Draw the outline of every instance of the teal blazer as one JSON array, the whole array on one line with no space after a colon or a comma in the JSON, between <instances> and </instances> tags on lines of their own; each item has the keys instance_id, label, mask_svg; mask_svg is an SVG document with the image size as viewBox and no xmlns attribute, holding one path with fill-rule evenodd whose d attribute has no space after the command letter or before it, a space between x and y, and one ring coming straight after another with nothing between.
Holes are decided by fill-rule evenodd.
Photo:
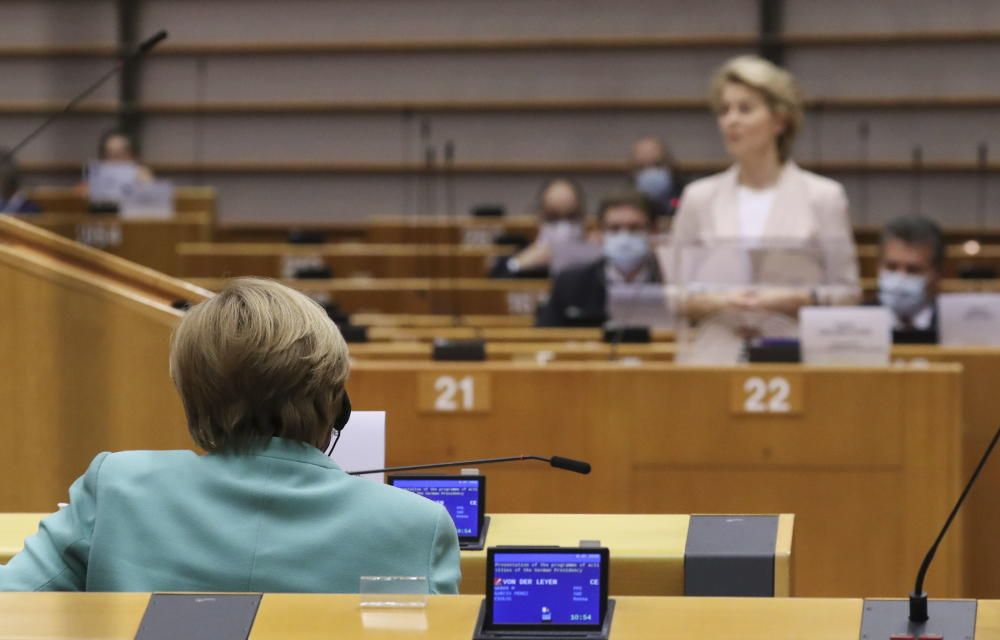
<instances>
[{"instance_id":1,"label":"teal blazer","mask_svg":"<svg viewBox=\"0 0 1000 640\"><path fill-rule=\"evenodd\" d=\"M458 538L452 520L443 507L417 495L365 479L349 476L317 448L298 442L273 438L267 446L253 453L197 455L190 451L138 451L98 454L84 475L70 486L70 504L42 521L36 534L27 539L23 550L0 569L0 590L119 591L303 592L358 593L360 576L427 576L430 593L457 593L460 577Z\"/></svg>"}]
</instances>

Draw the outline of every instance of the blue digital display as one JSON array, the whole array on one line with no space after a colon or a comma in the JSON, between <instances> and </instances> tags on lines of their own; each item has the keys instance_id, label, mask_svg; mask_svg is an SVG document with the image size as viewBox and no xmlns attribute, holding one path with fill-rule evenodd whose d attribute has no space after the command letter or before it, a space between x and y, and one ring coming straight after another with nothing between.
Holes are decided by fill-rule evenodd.
<instances>
[{"instance_id":1,"label":"blue digital display","mask_svg":"<svg viewBox=\"0 0 1000 640\"><path fill-rule=\"evenodd\" d=\"M451 479L416 479L396 478L392 480L393 486L415 493L444 506L453 519L459 538L479 538L480 511L479 480L457 478Z\"/></svg>"},{"instance_id":2,"label":"blue digital display","mask_svg":"<svg viewBox=\"0 0 1000 640\"><path fill-rule=\"evenodd\" d=\"M493 557L493 580L492 625L597 625L601 623L602 575L601 554L584 552L572 553L509 553L497 551Z\"/></svg>"}]
</instances>

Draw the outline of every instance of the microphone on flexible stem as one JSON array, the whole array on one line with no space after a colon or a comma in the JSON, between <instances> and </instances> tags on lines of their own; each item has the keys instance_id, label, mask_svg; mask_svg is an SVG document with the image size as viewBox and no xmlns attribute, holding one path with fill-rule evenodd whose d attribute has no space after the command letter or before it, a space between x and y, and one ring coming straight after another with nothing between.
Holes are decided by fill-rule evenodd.
<instances>
[{"instance_id":1,"label":"microphone on flexible stem","mask_svg":"<svg viewBox=\"0 0 1000 640\"><path fill-rule=\"evenodd\" d=\"M443 147L443 160L445 199L445 212L449 225L449 233L452 225L459 232L459 226L456 217L454 178L455 150L455 143L451 140L447 140ZM460 325L461 309L461 296L457 289L457 284L456 280L459 276L458 247L457 243L450 243L450 253L449 268L451 279L450 303L452 316L452 323L456 326Z\"/></svg>"},{"instance_id":2,"label":"microphone on flexible stem","mask_svg":"<svg viewBox=\"0 0 1000 640\"><path fill-rule=\"evenodd\" d=\"M168 31L161 30L140 44L133 52L119 57L112 67L98 78L95 82L67 103L63 109L54 113L47 118L19 142L8 150L3 156L3 160L7 160L13 157L23 148L55 121L72 111L81 102L92 94L111 78L122 71L127 63L131 62L147 54L157 45L168 37Z\"/></svg>"},{"instance_id":3,"label":"microphone on flexible stem","mask_svg":"<svg viewBox=\"0 0 1000 640\"><path fill-rule=\"evenodd\" d=\"M995 434L952 510L940 532L923 560L917 575L913 592L909 595L909 619L913 622L925 622L929 619L928 610L928 597L923 588L924 578L935 555L939 545L991 454L1000 436L1000 427Z\"/></svg>"},{"instance_id":4,"label":"microphone on flexible stem","mask_svg":"<svg viewBox=\"0 0 1000 640\"><path fill-rule=\"evenodd\" d=\"M590 473L591 465L584 461L558 456L546 457L530 455L477 459L417 465L400 466L378 469L348 472L352 475L365 475L392 472L422 470L487 464L533 460L546 462L554 468L565 470L585 475Z\"/></svg>"},{"instance_id":5,"label":"microphone on flexible stem","mask_svg":"<svg viewBox=\"0 0 1000 640\"><path fill-rule=\"evenodd\" d=\"M922 146L918 145L913 148L912 155L912 162L914 178L913 189L913 211L915 215L921 215L922 185L923 157Z\"/></svg>"},{"instance_id":6,"label":"microphone on flexible stem","mask_svg":"<svg viewBox=\"0 0 1000 640\"><path fill-rule=\"evenodd\" d=\"M423 150L423 164L419 173L418 206L418 215L426 215L432 212L428 211L431 173L433 165L433 151L431 145L431 123L429 118L425 116L420 119L419 126L419 135L420 149Z\"/></svg>"},{"instance_id":7,"label":"microphone on flexible stem","mask_svg":"<svg viewBox=\"0 0 1000 640\"><path fill-rule=\"evenodd\" d=\"M986 211L988 180L988 143L984 141L978 145L977 150L978 185L977 210L977 221L980 228L985 227L986 223Z\"/></svg>"},{"instance_id":8,"label":"microphone on flexible stem","mask_svg":"<svg viewBox=\"0 0 1000 640\"><path fill-rule=\"evenodd\" d=\"M859 189L859 211L862 223L867 223L868 215L868 185L870 168L869 164L870 158L870 126L868 121L864 120L859 125L858 130L861 165L861 175Z\"/></svg>"}]
</instances>

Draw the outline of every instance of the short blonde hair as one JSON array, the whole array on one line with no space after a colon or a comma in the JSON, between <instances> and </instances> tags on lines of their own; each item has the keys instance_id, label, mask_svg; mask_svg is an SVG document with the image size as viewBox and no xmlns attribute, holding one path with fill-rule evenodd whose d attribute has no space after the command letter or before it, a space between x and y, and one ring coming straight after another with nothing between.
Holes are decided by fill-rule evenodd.
<instances>
[{"instance_id":1,"label":"short blonde hair","mask_svg":"<svg viewBox=\"0 0 1000 640\"><path fill-rule=\"evenodd\" d=\"M191 308L173 333L170 354L170 374L184 405L190 433L197 444L206 451L225 450L245 451L263 446L272 437L282 437L322 446L330 435L349 370L348 350L343 337L323 309L309 297L273 281L254 278L240 278L230 281L217 295Z\"/></svg>"},{"instance_id":2,"label":"short blonde hair","mask_svg":"<svg viewBox=\"0 0 1000 640\"><path fill-rule=\"evenodd\" d=\"M779 155L783 162L789 159L794 139L801 128L804 116L802 96L793 76L787 71L760 57L751 54L730 59L716 71L712 78L710 99L713 110L717 111L720 107L723 88L728 83L740 83L761 93L773 113L785 121L785 131L779 135L777 142Z\"/></svg>"}]
</instances>

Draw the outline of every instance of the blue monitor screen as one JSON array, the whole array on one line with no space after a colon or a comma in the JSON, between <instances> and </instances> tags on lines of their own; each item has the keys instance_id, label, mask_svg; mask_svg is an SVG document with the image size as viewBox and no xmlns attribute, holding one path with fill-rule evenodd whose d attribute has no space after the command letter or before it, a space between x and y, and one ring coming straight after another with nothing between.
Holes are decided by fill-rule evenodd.
<instances>
[{"instance_id":1,"label":"blue monitor screen","mask_svg":"<svg viewBox=\"0 0 1000 640\"><path fill-rule=\"evenodd\" d=\"M509 553L497 551L494 555L492 625L597 625L601 623L601 555L597 553Z\"/></svg>"},{"instance_id":2,"label":"blue monitor screen","mask_svg":"<svg viewBox=\"0 0 1000 640\"><path fill-rule=\"evenodd\" d=\"M453 479L418 479L396 478L392 480L393 486L415 493L444 506L452 518L460 538L479 538L479 513L480 497L479 492L480 482L476 479L464 479L457 477Z\"/></svg>"}]
</instances>

